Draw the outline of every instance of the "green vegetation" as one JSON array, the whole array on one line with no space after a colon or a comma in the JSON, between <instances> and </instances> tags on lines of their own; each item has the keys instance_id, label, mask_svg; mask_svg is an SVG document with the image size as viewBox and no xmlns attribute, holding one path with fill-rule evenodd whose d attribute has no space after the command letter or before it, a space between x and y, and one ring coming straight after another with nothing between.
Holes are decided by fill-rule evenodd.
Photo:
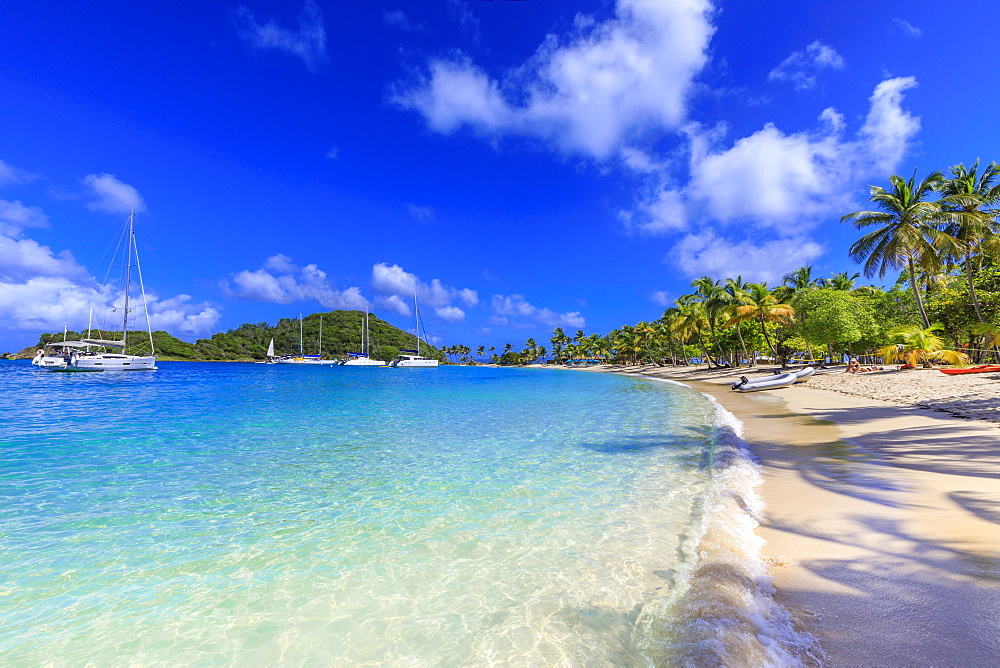
<instances>
[{"instance_id":1,"label":"green vegetation","mask_svg":"<svg viewBox=\"0 0 1000 668\"><path fill-rule=\"evenodd\" d=\"M242 325L238 328L190 343L182 341L163 331L152 332L157 356L163 360L215 361L255 361L265 359L269 342L273 337L276 355L299 353L299 319L281 319L274 327L265 322ZM360 352L362 311L338 311L306 315L302 320L303 353L308 354L322 353L325 358L343 357L349 352ZM371 357L388 361L397 355L400 349L416 349L417 342L414 335L403 331L374 316L369 316L372 347ZM140 353L149 351L148 337L145 332L130 332L128 353ZM421 341L420 348L422 355L444 361L441 351ZM44 333L39 340L39 346L63 340L63 333ZM101 337L113 340L122 338L120 332L103 332ZM67 332L67 340L80 340L83 335L77 332ZM322 351L319 350L321 315L322 319Z\"/></svg>"},{"instance_id":2,"label":"green vegetation","mask_svg":"<svg viewBox=\"0 0 1000 668\"><path fill-rule=\"evenodd\" d=\"M550 340L553 362L589 359L622 364L686 364L695 357L713 364L755 365L763 352L768 360L784 363L791 360L838 361L842 355L866 355L889 362L900 360L927 366L934 360L958 365L1000 358L1000 166L992 162L981 172L978 159L970 168L960 164L950 169L950 177L935 171L921 180L891 175L889 188L870 186L870 200L876 208L844 215L841 220L865 232L850 248L849 257L860 264L865 277L883 277L899 272L892 288L855 285L860 273L841 272L826 278L813 278L811 267L803 267L783 277L782 285L771 287L764 283L744 283L741 277L718 280L705 276L692 282L693 293L682 296L655 321L623 326L603 336L577 331L573 337L556 327ZM510 342L491 361L501 364L526 364L545 356L530 338L519 353ZM451 347L468 360L468 346Z\"/></svg>"}]
</instances>

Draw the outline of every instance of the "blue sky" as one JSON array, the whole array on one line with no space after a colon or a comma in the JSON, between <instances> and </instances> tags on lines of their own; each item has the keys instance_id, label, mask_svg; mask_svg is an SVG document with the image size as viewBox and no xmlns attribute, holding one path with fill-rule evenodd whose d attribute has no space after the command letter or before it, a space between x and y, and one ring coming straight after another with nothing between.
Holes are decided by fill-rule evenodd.
<instances>
[{"instance_id":1,"label":"blue sky","mask_svg":"<svg viewBox=\"0 0 1000 668\"><path fill-rule=\"evenodd\" d=\"M410 301L417 291L428 334L434 343L479 346L548 339L554 326L604 333L623 324L654 319L701 274L780 282L782 274L808 262L818 275L857 270L845 254L856 233L838 217L866 206L867 184L887 184L887 177L1000 158L991 110L997 105L991 30L1000 13L992 3L959 3L953 12L931 2L850 2L658 0L576 1L247 2L118 4L112 9L87 3L18 3L3 10L0 42L0 351L32 345L40 331L79 329L114 293L99 262L132 206L137 210L136 226L154 326L189 340L248 323L337 308L369 308L399 327L412 328Z\"/></svg>"}]
</instances>

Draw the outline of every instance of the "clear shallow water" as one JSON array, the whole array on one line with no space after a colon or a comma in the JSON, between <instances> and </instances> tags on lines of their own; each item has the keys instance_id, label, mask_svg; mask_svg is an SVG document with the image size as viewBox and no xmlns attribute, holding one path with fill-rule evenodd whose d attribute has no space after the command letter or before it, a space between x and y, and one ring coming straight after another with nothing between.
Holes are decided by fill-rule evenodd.
<instances>
[{"instance_id":1,"label":"clear shallow water","mask_svg":"<svg viewBox=\"0 0 1000 668\"><path fill-rule=\"evenodd\" d=\"M637 665L678 661L684 653L682 595L689 589L717 470L716 406L690 389L612 375L534 370L463 368L424 370L287 367L167 362L151 373L55 374L19 362L0 365L0 653L8 663L122 663L479 665L541 663Z\"/></svg>"}]
</instances>

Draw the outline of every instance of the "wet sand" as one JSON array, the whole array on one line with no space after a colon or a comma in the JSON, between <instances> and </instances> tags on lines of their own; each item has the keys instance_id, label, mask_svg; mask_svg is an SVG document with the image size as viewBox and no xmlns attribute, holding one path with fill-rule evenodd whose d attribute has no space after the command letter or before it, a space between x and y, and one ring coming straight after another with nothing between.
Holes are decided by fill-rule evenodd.
<instances>
[{"instance_id":1,"label":"wet sand","mask_svg":"<svg viewBox=\"0 0 1000 668\"><path fill-rule=\"evenodd\" d=\"M781 390L743 394L729 391L729 384L741 373L690 369L605 367L594 370L640 373L679 380L713 396L744 422L744 436L763 465L765 481L760 491L767 506L766 521L756 530L767 541L764 549L779 597L803 628L817 636L832 666L1000 666L1000 423L956 418L952 405L942 409L939 399L924 393L925 408L901 398L914 387L906 372L880 380L830 376ZM990 386L979 381L981 395L970 400L975 411L992 401L1000 381ZM889 395L896 401L877 400L862 393ZM938 379L918 371L934 387ZM991 409L981 415L998 420Z\"/></svg>"}]
</instances>

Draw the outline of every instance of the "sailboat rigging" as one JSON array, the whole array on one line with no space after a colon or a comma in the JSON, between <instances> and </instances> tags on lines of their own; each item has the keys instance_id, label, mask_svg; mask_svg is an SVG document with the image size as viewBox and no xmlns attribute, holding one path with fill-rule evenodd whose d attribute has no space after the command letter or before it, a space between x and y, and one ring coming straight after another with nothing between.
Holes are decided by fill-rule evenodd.
<instances>
[{"instance_id":1,"label":"sailboat rigging","mask_svg":"<svg viewBox=\"0 0 1000 668\"><path fill-rule=\"evenodd\" d=\"M62 348L62 355L46 356L43 351L39 351L32 363L52 371L83 371L94 372L114 370L126 371L143 370L157 370L156 358L134 229L134 212L128 216L125 228L124 259L125 272L122 314L122 339L89 338L92 321L88 323L88 337L80 341L65 341L51 346ZM137 276L141 293L149 344L149 354L125 354L128 342L130 303L133 267ZM116 348L116 352L106 352L106 348ZM111 312L119 311L119 307L114 307ZM92 351L93 346L103 350Z\"/></svg>"},{"instance_id":2,"label":"sailboat rigging","mask_svg":"<svg viewBox=\"0 0 1000 668\"><path fill-rule=\"evenodd\" d=\"M389 364L390 367L406 368L431 368L439 366L438 360L421 356L420 353L420 321L416 293L414 299L415 330L414 331L416 338L416 350L401 350L399 354Z\"/></svg>"}]
</instances>

